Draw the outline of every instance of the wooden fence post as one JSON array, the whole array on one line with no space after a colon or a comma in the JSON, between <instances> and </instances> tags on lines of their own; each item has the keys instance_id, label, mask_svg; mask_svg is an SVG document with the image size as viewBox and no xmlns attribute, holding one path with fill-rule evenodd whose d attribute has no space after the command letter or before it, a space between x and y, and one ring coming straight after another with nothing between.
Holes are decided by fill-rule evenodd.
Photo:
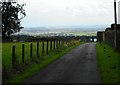
<instances>
[{"instance_id":1,"label":"wooden fence post","mask_svg":"<svg viewBox=\"0 0 120 85\"><path fill-rule=\"evenodd\" d=\"M42 41L42 54L44 57L44 41Z\"/></svg>"},{"instance_id":2,"label":"wooden fence post","mask_svg":"<svg viewBox=\"0 0 120 85\"><path fill-rule=\"evenodd\" d=\"M39 57L39 52L38 54L39 50L39 42L37 42L37 52L36 53L38 59Z\"/></svg>"},{"instance_id":3,"label":"wooden fence post","mask_svg":"<svg viewBox=\"0 0 120 85\"><path fill-rule=\"evenodd\" d=\"M26 63L25 62L24 57L24 55L25 51L24 53L25 49L24 51L25 46L26 45L22 44L22 64Z\"/></svg>"},{"instance_id":4,"label":"wooden fence post","mask_svg":"<svg viewBox=\"0 0 120 85\"><path fill-rule=\"evenodd\" d=\"M30 47L30 57L33 62L32 54L33 44L31 42Z\"/></svg>"},{"instance_id":5,"label":"wooden fence post","mask_svg":"<svg viewBox=\"0 0 120 85\"><path fill-rule=\"evenodd\" d=\"M61 44L59 39L59 41L59 47Z\"/></svg>"},{"instance_id":6,"label":"wooden fence post","mask_svg":"<svg viewBox=\"0 0 120 85\"><path fill-rule=\"evenodd\" d=\"M15 46L13 46L12 49L12 66L14 70L16 67L16 63L15 50Z\"/></svg>"},{"instance_id":7,"label":"wooden fence post","mask_svg":"<svg viewBox=\"0 0 120 85\"><path fill-rule=\"evenodd\" d=\"M50 40L50 50L52 50L52 40Z\"/></svg>"},{"instance_id":8,"label":"wooden fence post","mask_svg":"<svg viewBox=\"0 0 120 85\"><path fill-rule=\"evenodd\" d=\"M61 41L64 43L62 44L64 48L65 40Z\"/></svg>"},{"instance_id":9,"label":"wooden fence post","mask_svg":"<svg viewBox=\"0 0 120 85\"><path fill-rule=\"evenodd\" d=\"M54 41L54 50L55 48L55 39Z\"/></svg>"},{"instance_id":10,"label":"wooden fence post","mask_svg":"<svg viewBox=\"0 0 120 85\"><path fill-rule=\"evenodd\" d=\"M61 44L62 47L63 41L62 39L60 44Z\"/></svg>"},{"instance_id":11,"label":"wooden fence post","mask_svg":"<svg viewBox=\"0 0 120 85\"><path fill-rule=\"evenodd\" d=\"M58 40L56 40L56 48L58 48Z\"/></svg>"},{"instance_id":12,"label":"wooden fence post","mask_svg":"<svg viewBox=\"0 0 120 85\"><path fill-rule=\"evenodd\" d=\"M47 55L48 53L48 51L49 41L47 40L46 52Z\"/></svg>"}]
</instances>

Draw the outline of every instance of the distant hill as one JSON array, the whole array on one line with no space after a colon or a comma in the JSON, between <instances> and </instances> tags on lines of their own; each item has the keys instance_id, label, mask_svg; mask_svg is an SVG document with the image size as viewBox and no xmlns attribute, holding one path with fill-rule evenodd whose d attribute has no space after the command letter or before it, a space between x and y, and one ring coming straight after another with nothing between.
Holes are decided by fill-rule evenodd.
<instances>
[{"instance_id":1,"label":"distant hill","mask_svg":"<svg viewBox=\"0 0 120 85\"><path fill-rule=\"evenodd\" d=\"M107 26L108 25L88 25L84 26L61 26L47 27L37 27L29 28L25 28L21 31L34 32L91 32L104 31Z\"/></svg>"},{"instance_id":2,"label":"distant hill","mask_svg":"<svg viewBox=\"0 0 120 85\"><path fill-rule=\"evenodd\" d=\"M25 35L40 36L49 36L62 35L60 36L68 34L69 35L77 35L75 36L80 35L80 36L83 35L96 35L96 32L99 31L104 31L106 29L107 25L88 25L84 26L61 26L47 27L37 27L25 28L20 31L21 32L19 32L15 34Z\"/></svg>"}]
</instances>

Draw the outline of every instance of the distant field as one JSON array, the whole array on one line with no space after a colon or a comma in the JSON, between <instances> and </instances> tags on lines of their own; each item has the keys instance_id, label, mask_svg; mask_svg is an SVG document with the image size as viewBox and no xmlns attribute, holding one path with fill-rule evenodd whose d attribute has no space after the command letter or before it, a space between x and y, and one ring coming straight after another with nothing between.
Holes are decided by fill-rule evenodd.
<instances>
[{"instance_id":1,"label":"distant field","mask_svg":"<svg viewBox=\"0 0 120 85\"><path fill-rule=\"evenodd\" d=\"M90 32L82 31L84 32L76 31L71 32L73 31L66 31L62 30L61 32L61 30L59 31L53 32L55 31L51 32L53 31L49 32L51 31L41 32L33 32L35 31L31 32L33 31L27 32L20 32L20 36L21 34L25 35L24 34L28 35L29 34L33 36L37 36L35 35L40 36L53 36L57 35L60 36L58 35L63 36L67 34L68 36L70 34L76 36L84 36L82 35L87 36L96 36L97 34L97 32ZM18 33L19 33L19 32L18 31Z\"/></svg>"},{"instance_id":2,"label":"distant field","mask_svg":"<svg viewBox=\"0 0 120 85\"><path fill-rule=\"evenodd\" d=\"M77 36L84 36L82 35L87 36L96 36L98 34L95 32L70 32L67 34L71 34Z\"/></svg>"}]
</instances>

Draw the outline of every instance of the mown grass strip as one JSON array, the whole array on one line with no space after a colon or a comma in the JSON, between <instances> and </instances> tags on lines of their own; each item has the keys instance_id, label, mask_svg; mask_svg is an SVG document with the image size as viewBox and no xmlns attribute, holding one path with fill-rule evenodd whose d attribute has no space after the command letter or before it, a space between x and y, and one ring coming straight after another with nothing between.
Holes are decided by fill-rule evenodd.
<instances>
[{"instance_id":1,"label":"mown grass strip","mask_svg":"<svg viewBox=\"0 0 120 85\"><path fill-rule=\"evenodd\" d=\"M47 66L53 62L57 59L64 55L64 54L68 52L74 48L81 44L83 44L83 42L76 44L68 47L63 50L62 49L64 48L61 48L56 51L51 52L51 54L44 56L46 59L42 61L40 62L42 63L37 64L33 64L29 67L26 68L22 73L15 75L10 79L5 81L4 83L7 85L8 84L13 83L17 85L21 85L26 79L34 75Z\"/></svg>"},{"instance_id":2,"label":"mown grass strip","mask_svg":"<svg viewBox=\"0 0 120 85\"><path fill-rule=\"evenodd\" d=\"M101 78L102 83L119 83L119 77L120 69L119 71L120 67L119 65L120 57L120 53L116 51L110 46L104 43L102 43L102 45L98 43L96 46L97 52L97 58L99 66Z\"/></svg>"}]
</instances>

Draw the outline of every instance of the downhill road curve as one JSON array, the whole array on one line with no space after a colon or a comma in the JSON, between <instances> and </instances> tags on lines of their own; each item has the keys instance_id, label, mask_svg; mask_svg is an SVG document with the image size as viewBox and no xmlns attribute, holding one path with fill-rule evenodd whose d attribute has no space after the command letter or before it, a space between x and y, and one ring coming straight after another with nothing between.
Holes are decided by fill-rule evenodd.
<instances>
[{"instance_id":1,"label":"downhill road curve","mask_svg":"<svg viewBox=\"0 0 120 85\"><path fill-rule=\"evenodd\" d=\"M96 46L95 48L96 44L94 43L88 43L81 45L72 50L63 56L62 57L51 64L37 74L30 78L25 81L25 83L100 83L100 79L99 72L96 59Z\"/></svg>"}]
</instances>

